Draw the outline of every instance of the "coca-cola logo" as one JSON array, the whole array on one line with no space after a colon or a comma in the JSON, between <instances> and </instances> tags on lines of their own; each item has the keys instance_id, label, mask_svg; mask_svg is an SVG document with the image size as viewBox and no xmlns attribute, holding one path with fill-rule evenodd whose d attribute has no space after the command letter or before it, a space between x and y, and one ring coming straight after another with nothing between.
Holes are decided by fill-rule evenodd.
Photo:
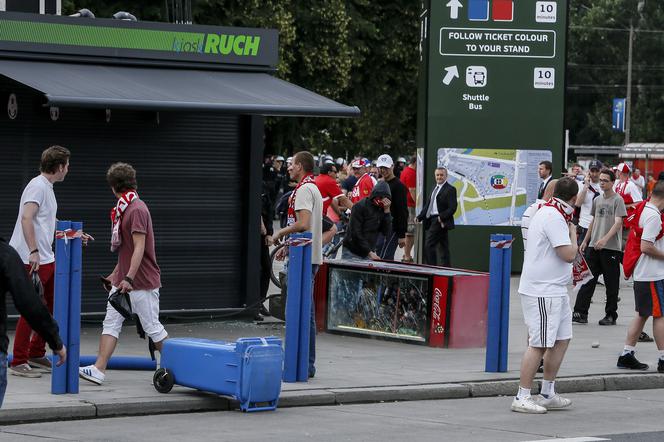
<instances>
[{"instance_id":1,"label":"coca-cola logo","mask_svg":"<svg viewBox=\"0 0 664 442\"><path fill-rule=\"evenodd\" d=\"M432 314L433 318L436 322L440 322L441 318L441 313L440 300L442 297L442 292L437 288L435 288L434 291L433 299Z\"/></svg>"}]
</instances>

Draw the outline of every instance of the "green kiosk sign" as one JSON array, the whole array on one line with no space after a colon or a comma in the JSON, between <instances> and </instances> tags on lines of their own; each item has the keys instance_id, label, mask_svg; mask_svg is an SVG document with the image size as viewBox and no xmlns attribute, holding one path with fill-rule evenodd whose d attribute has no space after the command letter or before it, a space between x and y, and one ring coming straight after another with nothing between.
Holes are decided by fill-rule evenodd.
<instances>
[{"instance_id":1,"label":"green kiosk sign","mask_svg":"<svg viewBox=\"0 0 664 442\"><path fill-rule=\"evenodd\" d=\"M278 59L278 33L274 30L247 28L233 28L191 25L187 26L146 22L129 22L114 20L29 15L17 13L0 13L0 50L25 53L46 52L65 55L101 57L123 57L143 60L174 61L262 66L276 66Z\"/></svg>"},{"instance_id":2,"label":"green kiosk sign","mask_svg":"<svg viewBox=\"0 0 664 442\"><path fill-rule=\"evenodd\" d=\"M448 168L449 182L457 188L458 208L455 217L457 228L449 235L453 266L482 269L488 269L489 233L512 233L515 237L516 266L522 257L519 229L523 212L536 199L540 181L537 170L539 162L548 160L554 163L554 173L558 173L562 164L567 12L567 1L507 0L438 0L425 2L422 13L421 74L419 95L418 144L424 148L424 197L431 192L435 166Z\"/></svg>"}]
</instances>

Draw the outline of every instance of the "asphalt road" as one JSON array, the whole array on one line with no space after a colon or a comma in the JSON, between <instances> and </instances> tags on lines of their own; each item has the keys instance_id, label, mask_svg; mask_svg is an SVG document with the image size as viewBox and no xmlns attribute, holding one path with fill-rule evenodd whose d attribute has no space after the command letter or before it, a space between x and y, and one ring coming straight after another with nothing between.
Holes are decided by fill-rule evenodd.
<instances>
[{"instance_id":1,"label":"asphalt road","mask_svg":"<svg viewBox=\"0 0 664 442\"><path fill-rule=\"evenodd\" d=\"M268 412L245 414L238 412L199 413L104 419L8 426L0 428L0 441L65 440L96 441L158 441L177 440L260 441L415 441L434 440L457 441L543 441L553 439L579 442L601 440L638 442L664 440L664 390L644 390L572 394L568 396L574 401L572 409L540 415L524 415L509 411L511 398L504 397L320 407L291 408Z\"/></svg>"}]
</instances>

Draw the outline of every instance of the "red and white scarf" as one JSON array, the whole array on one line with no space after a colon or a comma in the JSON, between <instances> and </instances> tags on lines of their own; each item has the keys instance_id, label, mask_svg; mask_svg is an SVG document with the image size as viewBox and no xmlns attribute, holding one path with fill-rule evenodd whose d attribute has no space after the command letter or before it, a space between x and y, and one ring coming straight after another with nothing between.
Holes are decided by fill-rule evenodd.
<instances>
[{"instance_id":1,"label":"red and white scarf","mask_svg":"<svg viewBox=\"0 0 664 442\"><path fill-rule=\"evenodd\" d=\"M565 202L557 198L553 197L544 204L544 206L553 207L562 215L564 219L567 223L571 222L574 212L574 208Z\"/></svg>"},{"instance_id":2,"label":"red and white scarf","mask_svg":"<svg viewBox=\"0 0 664 442\"><path fill-rule=\"evenodd\" d=\"M110 216L112 224L111 247L111 251L114 252L119 248L121 244L120 227L122 215L133 201L139 198L136 190L129 190L121 195L117 202L116 206L111 211Z\"/></svg>"},{"instance_id":3,"label":"red and white scarf","mask_svg":"<svg viewBox=\"0 0 664 442\"><path fill-rule=\"evenodd\" d=\"M294 190L289 199L287 219L287 225L289 226L295 223L296 221L295 200L298 189L305 184L310 183L315 184L314 175L312 174L308 174L300 181Z\"/></svg>"}]
</instances>

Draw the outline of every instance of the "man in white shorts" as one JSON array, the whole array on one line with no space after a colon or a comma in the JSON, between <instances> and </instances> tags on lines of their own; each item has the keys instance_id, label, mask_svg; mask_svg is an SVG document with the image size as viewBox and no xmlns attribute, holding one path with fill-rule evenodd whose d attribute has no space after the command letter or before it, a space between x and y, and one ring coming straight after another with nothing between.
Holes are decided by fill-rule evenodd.
<instances>
[{"instance_id":1,"label":"man in white shorts","mask_svg":"<svg viewBox=\"0 0 664 442\"><path fill-rule=\"evenodd\" d=\"M525 252L523 268L519 288L525 322L528 329L529 343L522 360L519 390L511 405L512 411L527 413L545 413L550 409L564 408L571 405L571 401L556 394L554 387L555 379L572 335L572 312L570 307L567 286L571 279L573 262L578 252L576 233L576 227L571 222L579 186L574 179L566 177L558 180L555 186L553 198L539 209L531 219L528 231L528 245ZM541 394L536 397L531 396L532 383L542 357L545 361Z\"/></svg>"},{"instance_id":2,"label":"man in white shorts","mask_svg":"<svg viewBox=\"0 0 664 442\"><path fill-rule=\"evenodd\" d=\"M136 171L131 165L124 163L114 163L107 172L107 181L118 200L116 207L112 210L111 219L112 223L111 250L118 253L118 262L107 282L111 291L119 290L129 294L132 312L137 315L146 334L154 343L157 350L161 351L163 343L168 334L159 320L159 290L161 286L160 269L156 260L154 237L151 215L146 204L139 197L137 191ZM106 367L115 349L124 318L114 307L107 303L107 310L103 325L98 354L95 364L79 368L80 377L98 385L104 383Z\"/></svg>"}]
</instances>

